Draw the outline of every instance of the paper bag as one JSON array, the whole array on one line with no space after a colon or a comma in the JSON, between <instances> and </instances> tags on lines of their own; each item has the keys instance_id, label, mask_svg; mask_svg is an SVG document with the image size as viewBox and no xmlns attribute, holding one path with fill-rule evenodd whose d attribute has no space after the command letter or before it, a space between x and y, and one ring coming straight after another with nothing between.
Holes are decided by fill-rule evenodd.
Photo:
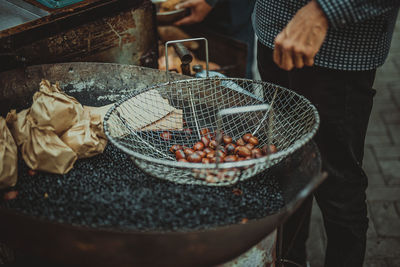
<instances>
[{"instance_id":1,"label":"paper bag","mask_svg":"<svg viewBox=\"0 0 400 267\"><path fill-rule=\"evenodd\" d=\"M0 117L0 189L15 185L17 181L17 147L3 117Z\"/></svg>"},{"instance_id":2,"label":"paper bag","mask_svg":"<svg viewBox=\"0 0 400 267\"><path fill-rule=\"evenodd\" d=\"M90 109L85 107L83 115L80 121L74 125L61 136L61 140L73 150L77 154L78 158L85 158L94 156L98 154L102 153L107 143L107 140L103 130L102 120L101 115L91 112Z\"/></svg>"},{"instance_id":3,"label":"paper bag","mask_svg":"<svg viewBox=\"0 0 400 267\"><path fill-rule=\"evenodd\" d=\"M30 113L36 125L40 127L49 127L57 134L61 134L67 130L80 120L80 118L83 113L83 107L77 100L61 91L58 83L51 85L49 81L45 80L41 80L39 91L34 94Z\"/></svg>"},{"instance_id":4,"label":"paper bag","mask_svg":"<svg viewBox=\"0 0 400 267\"><path fill-rule=\"evenodd\" d=\"M20 148L22 157L29 168L36 170L46 171L51 173L64 174L68 172L73 166L77 158L76 153L61 140L52 130L52 126L46 126L40 127L36 125L30 114L30 110L28 109L17 113L13 109L7 116L7 122L11 132L18 145Z\"/></svg>"}]
</instances>

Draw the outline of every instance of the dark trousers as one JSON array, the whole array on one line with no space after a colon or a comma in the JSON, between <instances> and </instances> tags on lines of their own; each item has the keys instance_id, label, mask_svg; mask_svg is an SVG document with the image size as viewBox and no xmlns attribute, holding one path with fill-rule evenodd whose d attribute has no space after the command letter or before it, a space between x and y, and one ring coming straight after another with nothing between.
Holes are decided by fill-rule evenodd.
<instances>
[{"instance_id":1,"label":"dark trousers","mask_svg":"<svg viewBox=\"0 0 400 267\"><path fill-rule=\"evenodd\" d=\"M365 137L375 91L372 87L375 76L375 70L365 71L344 71L328 69L315 66L289 71L285 71L277 67L272 59L272 50L258 43L258 67L263 81L274 83L295 91L309 99L318 109L321 121L319 129L315 139L321 153L323 169L328 172L328 178L316 191L314 195L323 215L325 229L327 234L327 246L325 258L325 266L349 266L353 267L362 266L364 259L368 224L366 200L367 177L362 168L362 163ZM283 225L283 257L304 265L306 258L305 242L308 236L310 218L312 202L312 197Z\"/></svg>"}]
</instances>

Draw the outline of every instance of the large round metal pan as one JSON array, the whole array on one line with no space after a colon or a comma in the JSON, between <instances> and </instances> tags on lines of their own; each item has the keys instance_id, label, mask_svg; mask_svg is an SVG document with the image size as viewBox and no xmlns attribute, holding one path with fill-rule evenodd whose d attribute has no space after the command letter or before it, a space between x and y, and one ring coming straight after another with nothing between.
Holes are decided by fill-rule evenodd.
<instances>
[{"instance_id":1,"label":"large round metal pan","mask_svg":"<svg viewBox=\"0 0 400 267\"><path fill-rule=\"evenodd\" d=\"M0 208L0 241L28 255L57 265L52 266L187 266L209 266L225 262L241 254L256 244L283 222L296 208L322 181L320 158L315 143L311 142L284 161L279 170L279 182L286 205L277 213L255 220L250 220L244 224L226 225L198 231L177 231L173 232L145 231L124 231L120 229L99 229L59 223L24 215L14 210ZM30 105L32 95L42 78L60 82L64 88L80 88L83 94L114 95L116 101L124 94L117 91L122 88L139 89L149 85L165 81L165 72L135 66L101 63L66 63L64 64L42 65L0 73L0 115L4 116L11 108ZM181 79L186 77L174 74L173 79Z\"/></svg>"}]
</instances>

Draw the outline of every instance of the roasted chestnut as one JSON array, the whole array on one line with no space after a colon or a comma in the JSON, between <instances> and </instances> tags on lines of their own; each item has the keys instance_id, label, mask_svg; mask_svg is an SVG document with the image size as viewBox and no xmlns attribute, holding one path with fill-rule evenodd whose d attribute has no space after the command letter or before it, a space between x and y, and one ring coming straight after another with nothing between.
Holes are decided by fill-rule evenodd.
<instances>
[{"instance_id":1,"label":"roasted chestnut","mask_svg":"<svg viewBox=\"0 0 400 267\"><path fill-rule=\"evenodd\" d=\"M198 142L194 144L193 148L195 151L199 150L203 150L204 149L204 145L203 142Z\"/></svg>"},{"instance_id":2,"label":"roasted chestnut","mask_svg":"<svg viewBox=\"0 0 400 267\"><path fill-rule=\"evenodd\" d=\"M241 138L239 138L236 142L237 145L240 146L244 146L245 145L245 141Z\"/></svg>"},{"instance_id":3,"label":"roasted chestnut","mask_svg":"<svg viewBox=\"0 0 400 267\"><path fill-rule=\"evenodd\" d=\"M201 136L205 136L209 133L210 133L209 129L208 128L204 128L200 130L200 134Z\"/></svg>"},{"instance_id":4,"label":"roasted chestnut","mask_svg":"<svg viewBox=\"0 0 400 267\"><path fill-rule=\"evenodd\" d=\"M263 156L262 150L259 148L253 148L255 149L251 150L252 156L254 158L259 158Z\"/></svg>"},{"instance_id":5,"label":"roasted chestnut","mask_svg":"<svg viewBox=\"0 0 400 267\"><path fill-rule=\"evenodd\" d=\"M197 153L199 156L200 154L201 159L202 158L206 157L207 153L205 151L199 150L194 153Z\"/></svg>"},{"instance_id":6,"label":"roasted chestnut","mask_svg":"<svg viewBox=\"0 0 400 267\"><path fill-rule=\"evenodd\" d=\"M254 147L254 145L250 143L248 143L245 145L248 149L252 150Z\"/></svg>"},{"instance_id":7,"label":"roasted chestnut","mask_svg":"<svg viewBox=\"0 0 400 267\"><path fill-rule=\"evenodd\" d=\"M248 143L250 143L254 145L254 146L258 145L259 141L257 137L253 136L249 138Z\"/></svg>"},{"instance_id":8,"label":"roasted chestnut","mask_svg":"<svg viewBox=\"0 0 400 267\"><path fill-rule=\"evenodd\" d=\"M215 157L219 157L224 158L226 155L226 153L222 152L224 151L218 150L215 152Z\"/></svg>"},{"instance_id":9,"label":"roasted chestnut","mask_svg":"<svg viewBox=\"0 0 400 267\"><path fill-rule=\"evenodd\" d=\"M225 148L227 154L233 154L236 147L236 145L234 143L230 143L226 145Z\"/></svg>"},{"instance_id":10,"label":"roasted chestnut","mask_svg":"<svg viewBox=\"0 0 400 267\"><path fill-rule=\"evenodd\" d=\"M232 137L226 135L222 137L224 144L228 144L232 143Z\"/></svg>"},{"instance_id":11,"label":"roasted chestnut","mask_svg":"<svg viewBox=\"0 0 400 267\"><path fill-rule=\"evenodd\" d=\"M213 151L215 150L209 147L206 147L203 151L207 154L211 152L215 152Z\"/></svg>"},{"instance_id":12,"label":"roasted chestnut","mask_svg":"<svg viewBox=\"0 0 400 267\"><path fill-rule=\"evenodd\" d=\"M251 149L250 151L247 147L243 146L239 146L237 150L237 155L241 156L242 157L246 157L251 156Z\"/></svg>"},{"instance_id":13,"label":"roasted chestnut","mask_svg":"<svg viewBox=\"0 0 400 267\"><path fill-rule=\"evenodd\" d=\"M227 154L225 147L221 146L219 146L219 148L218 146L216 150L220 151L226 154Z\"/></svg>"},{"instance_id":14,"label":"roasted chestnut","mask_svg":"<svg viewBox=\"0 0 400 267\"><path fill-rule=\"evenodd\" d=\"M213 149L216 149L218 144L216 140L211 140L209 144L209 147Z\"/></svg>"},{"instance_id":15,"label":"roasted chestnut","mask_svg":"<svg viewBox=\"0 0 400 267\"><path fill-rule=\"evenodd\" d=\"M177 160L184 159L186 158L186 156L183 150L178 150L175 152L175 156Z\"/></svg>"},{"instance_id":16,"label":"roasted chestnut","mask_svg":"<svg viewBox=\"0 0 400 267\"><path fill-rule=\"evenodd\" d=\"M271 144L272 145L267 146L269 145L264 145L262 148L262 152L266 155L272 154L277 152L277 149L275 145Z\"/></svg>"},{"instance_id":17,"label":"roasted chestnut","mask_svg":"<svg viewBox=\"0 0 400 267\"><path fill-rule=\"evenodd\" d=\"M220 163L223 163L224 162L224 158L220 157L214 157L210 159L211 163L218 163L216 162Z\"/></svg>"},{"instance_id":18,"label":"roasted chestnut","mask_svg":"<svg viewBox=\"0 0 400 267\"><path fill-rule=\"evenodd\" d=\"M242 139L246 142L249 142L249 140L253 135L250 133L246 133L248 134L243 135Z\"/></svg>"},{"instance_id":19,"label":"roasted chestnut","mask_svg":"<svg viewBox=\"0 0 400 267\"><path fill-rule=\"evenodd\" d=\"M190 162L196 163L200 163L202 160L202 159L199 154L195 153L193 153L191 154L187 157L187 160Z\"/></svg>"},{"instance_id":20,"label":"roasted chestnut","mask_svg":"<svg viewBox=\"0 0 400 267\"><path fill-rule=\"evenodd\" d=\"M224 160L226 162L234 162L238 161L238 157L235 155L229 155L225 157Z\"/></svg>"},{"instance_id":21,"label":"roasted chestnut","mask_svg":"<svg viewBox=\"0 0 400 267\"><path fill-rule=\"evenodd\" d=\"M202 158L202 162L203 164L207 164L211 163L211 160L208 158Z\"/></svg>"},{"instance_id":22,"label":"roasted chestnut","mask_svg":"<svg viewBox=\"0 0 400 267\"><path fill-rule=\"evenodd\" d=\"M186 156L193 154L195 151L193 149L189 148L186 148L185 147L184 152Z\"/></svg>"},{"instance_id":23,"label":"roasted chestnut","mask_svg":"<svg viewBox=\"0 0 400 267\"><path fill-rule=\"evenodd\" d=\"M213 151L208 153L207 153L206 157L210 159L214 157L215 157L215 152Z\"/></svg>"},{"instance_id":24,"label":"roasted chestnut","mask_svg":"<svg viewBox=\"0 0 400 267\"><path fill-rule=\"evenodd\" d=\"M210 142L210 139L208 137L204 136L201 137L201 142L203 143L205 147L209 147L208 146Z\"/></svg>"},{"instance_id":25,"label":"roasted chestnut","mask_svg":"<svg viewBox=\"0 0 400 267\"><path fill-rule=\"evenodd\" d=\"M171 147L169 150L170 152L175 154L175 152L182 149L182 145L178 145L176 144L172 146Z\"/></svg>"}]
</instances>

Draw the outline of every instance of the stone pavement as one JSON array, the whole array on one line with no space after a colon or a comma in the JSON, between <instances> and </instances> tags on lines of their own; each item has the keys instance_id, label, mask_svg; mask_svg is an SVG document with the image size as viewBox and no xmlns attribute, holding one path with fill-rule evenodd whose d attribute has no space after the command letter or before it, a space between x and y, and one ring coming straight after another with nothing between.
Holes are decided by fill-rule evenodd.
<instances>
[{"instance_id":1,"label":"stone pavement","mask_svg":"<svg viewBox=\"0 0 400 267\"><path fill-rule=\"evenodd\" d=\"M377 91L374 101L374 105L370 119L366 141L363 165L369 179L369 187L367 191L367 199L370 221L365 262L364 267L400 267L400 15L397 22L389 56L385 64L378 69L374 87ZM321 214L318 207L314 204L311 227L311 235L308 241L308 250L311 267L323 266L324 252L326 245L326 241Z\"/></svg>"}]
</instances>

